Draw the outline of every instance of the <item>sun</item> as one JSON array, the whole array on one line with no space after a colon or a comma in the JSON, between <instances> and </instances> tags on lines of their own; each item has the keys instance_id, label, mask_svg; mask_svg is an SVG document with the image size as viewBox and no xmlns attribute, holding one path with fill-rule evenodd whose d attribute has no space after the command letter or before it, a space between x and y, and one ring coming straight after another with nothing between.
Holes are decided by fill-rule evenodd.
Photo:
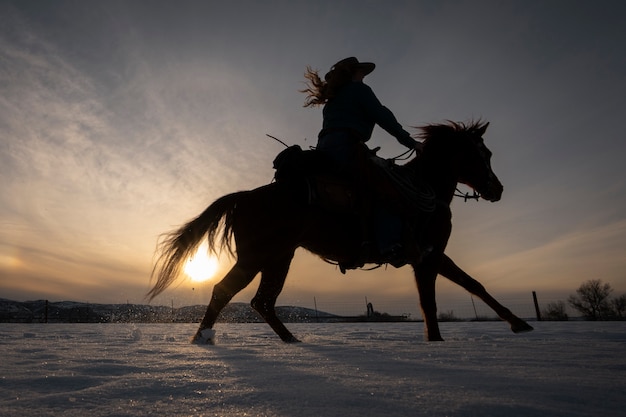
<instances>
[{"instance_id":1,"label":"sun","mask_svg":"<svg viewBox=\"0 0 626 417\"><path fill-rule=\"evenodd\" d=\"M197 251L187 262L185 266L184 271L190 278L194 282L202 282L211 279L217 271L219 264L218 259L214 256L208 254L207 245L206 243L200 246Z\"/></svg>"}]
</instances>

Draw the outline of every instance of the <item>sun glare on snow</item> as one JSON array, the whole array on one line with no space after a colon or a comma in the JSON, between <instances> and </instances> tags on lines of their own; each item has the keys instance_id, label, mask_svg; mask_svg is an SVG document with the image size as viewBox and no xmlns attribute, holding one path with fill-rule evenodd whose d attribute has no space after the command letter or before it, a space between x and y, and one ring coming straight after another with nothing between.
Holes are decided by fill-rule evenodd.
<instances>
[{"instance_id":1,"label":"sun glare on snow","mask_svg":"<svg viewBox=\"0 0 626 417\"><path fill-rule=\"evenodd\" d=\"M202 282L211 279L217 271L219 264L218 259L214 256L208 254L206 244L202 244L198 249L195 255L187 261L184 270L187 275L195 282Z\"/></svg>"}]
</instances>

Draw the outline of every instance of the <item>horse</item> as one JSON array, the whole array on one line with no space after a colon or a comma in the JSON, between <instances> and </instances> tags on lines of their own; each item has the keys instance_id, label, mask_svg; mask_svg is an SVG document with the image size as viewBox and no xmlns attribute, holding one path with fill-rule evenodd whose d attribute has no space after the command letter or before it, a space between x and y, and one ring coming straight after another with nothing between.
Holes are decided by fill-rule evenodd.
<instances>
[{"instance_id":1,"label":"horse","mask_svg":"<svg viewBox=\"0 0 626 417\"><path fill-rule=\"evenodd\" d=\"M360 245L358 219L353 215L332 213L304 203L302 187L290 182L274 182L255 189L228 194L211 203L201 214L178 229L164 235L157 248L158 255L151 278L157 280L147 295L151 301L178 278L187 259L194 254L205 237L212 252L221 247L236 257L235 266L214 286L209 306L191 343L213 343L213 326L223 308L261 272L260 284L250 304L282 340L288 343L299 342L275 314L276 301L283 288L295 250L301 247L325 259L339 263L352 261ZM485 146L483 136L489 123L478 121L467 123L450 122L420 126L423 154L400 166L411 181L427 185L435 195L436 207L421 230L421 235L429 244L429 251L414 254L405 262L413 267L424 324L424 336L427 341L443 341L438 325L434 282L439 273L481 299L510 324L513 332L529 331L533 328L494 299L479 282L464 272L444 253L451 231L451 203L459 182L468 185L484 200L495 202L501 199L503 186L491 168L491 151ZM379 258L371 258L366 263L376 263Z\"/></svg>"}]
</instances>

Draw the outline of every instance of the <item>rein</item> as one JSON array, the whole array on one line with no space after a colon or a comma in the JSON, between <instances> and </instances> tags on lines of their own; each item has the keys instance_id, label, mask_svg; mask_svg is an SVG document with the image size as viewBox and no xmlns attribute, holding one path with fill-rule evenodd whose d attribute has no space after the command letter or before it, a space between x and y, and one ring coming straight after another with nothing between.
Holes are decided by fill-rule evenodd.
<instances>
[{"instance_id":1,"label":"rein","mask_svg":"<svg viewBox=\"0 0 626 417\"><path fill-rule=\"evenodd\" d=\"M454 196L455 197L463 198L464 202L466 202L469 200L474 200L478 201L480 198L480 194L474 190L473 190L471 195L469 192L462 193L457 186ZM394 161L401 161L410 159L414 155L415 151L414 149L410 149L395 157L388 159Z\"/></svg>"},{"instance_id":2,"label":"rein","mask_svg":"<svg viewBox=\"0 0 626 417\"><path fill-rule=\"evenodd\" d=\"M414 150L416 149L408 149L408 150L399 155L395 157L390 158L390 160L397 161L401 161L410 159L416 151Z\"/></svg>"},{"instance_id":3,"label":"rein","mask_svg":"<svg viewBox=\"0 0 626 417\"><path fill-rule=\"evenodd\" d=\"M464 193L464 194L457 188L456 187L456 192L454 193L454 197L459 197L464 199L464 202L467 202L468 198L470 200L474 200L478 201L480 198L480 194L474 190L473 190L471 196L469 192Z\"/></svg>"}]
</instances>

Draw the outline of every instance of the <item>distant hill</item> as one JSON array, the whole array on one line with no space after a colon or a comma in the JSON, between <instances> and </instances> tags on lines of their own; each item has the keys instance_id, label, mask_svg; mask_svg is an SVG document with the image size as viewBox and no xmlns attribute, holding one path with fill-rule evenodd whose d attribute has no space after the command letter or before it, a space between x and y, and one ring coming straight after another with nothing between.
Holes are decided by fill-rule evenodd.
<instances>
[{"instance_id":1,"label":"distant hill","mask_svg":"<svg viewBox=\"0 0 626 417\"><path fill-rule=\"evenodd\" d=\"M97 304L68 301L56 302L47 302L43 300L20 302L0 298L0 322L36 323L37 322L66 323L70 322L81 323L168 322L200 322L206 310L206 305L198 305L176 308L136 304ZM287 322L343 321L342 317L301 307L289 306L277 306L276 310L280 320ZM218 322L242 323L247 322L264 322L259 314L246 303L231 303L221 312Z\"/></svg>"}]
</instances>

